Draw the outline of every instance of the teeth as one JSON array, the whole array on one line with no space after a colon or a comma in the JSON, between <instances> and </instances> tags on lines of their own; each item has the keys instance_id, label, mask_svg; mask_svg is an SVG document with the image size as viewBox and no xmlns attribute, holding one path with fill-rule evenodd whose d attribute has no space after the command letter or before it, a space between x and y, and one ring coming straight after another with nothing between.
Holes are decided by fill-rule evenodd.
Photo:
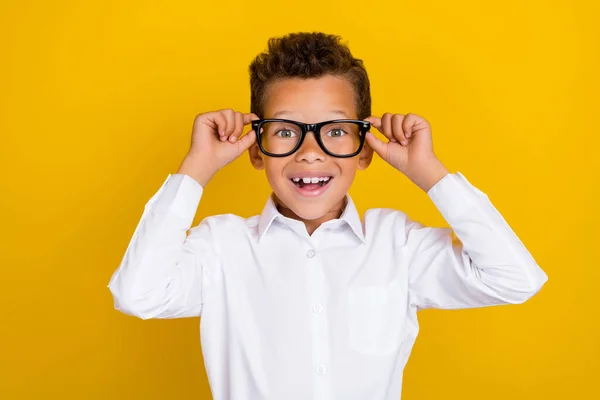
<instances>
[{"instance_id":1,"label":"teeth","mask_svg":"<svg viewBox=\"0 0 600 400\"><path fill-rule=\"evenodd\" d=\"M296 177L292 178L293 183L297 183L301 181L306 184L312 183L315 184L321 182L327 182L331 179L328 175L327 177L302 177L304 178Z\"/></svg>"}]
</instances>

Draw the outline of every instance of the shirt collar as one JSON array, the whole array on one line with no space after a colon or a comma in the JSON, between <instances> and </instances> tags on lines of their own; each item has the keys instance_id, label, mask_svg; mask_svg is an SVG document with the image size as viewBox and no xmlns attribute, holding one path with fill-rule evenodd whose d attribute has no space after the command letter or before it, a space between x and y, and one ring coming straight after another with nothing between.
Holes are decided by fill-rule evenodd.
<instances>
[{"instance_id":1,"label":"shirt collar","mask_svg":"<svg viewBox=\"0 0 600 400\"><path fill-rule=\"evenodd\" d=\"M268 199L259 218L258 229L258 240L260 241L275 219L278 219L283 222L292 220L282 215L278 210L272 194ZM346 207L338 220L347 223L350 227L355 235L364 243L365 239L361 220L354 203L348 193L346 196Z\"/></svg>"}]
</instances>

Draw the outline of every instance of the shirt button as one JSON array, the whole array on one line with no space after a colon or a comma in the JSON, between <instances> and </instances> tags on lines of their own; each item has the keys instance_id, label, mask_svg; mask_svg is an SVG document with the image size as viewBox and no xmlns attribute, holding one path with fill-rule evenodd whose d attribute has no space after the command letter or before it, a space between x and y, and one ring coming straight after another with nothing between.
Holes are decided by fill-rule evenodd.
<instances>
[{"instance_id":1,"label":"shirt button","mask_svg":"<svg viewBox=\"0 0 600 400\"><path fill-rule=\"evenodd\" d=\"M323 365L319 365L316 370L316 373L319 375L324 375L326 372L326 367Z\"/></svg>"},{"instance_id":2,"label":"shirt button","mask_svg":"<svg viewBox=\"0 0 600 400\"><path fill-rule=\"evenodd\" d=\"M313 258L315 255L315 251L311 249L312 250L309 250L306 254L307 257L309 258Z\"/></svg>"},{"instance_id":3,"label":"shirt button","mask_svg":"<svg viewBox=\"0 0 600 400\"><path fill-rule=\"evenodd\" d=\"M312 308L313 312L316 314L320 314L323 310L324 307L320 304L314 304Z\"/></svg>"}]
</instances>

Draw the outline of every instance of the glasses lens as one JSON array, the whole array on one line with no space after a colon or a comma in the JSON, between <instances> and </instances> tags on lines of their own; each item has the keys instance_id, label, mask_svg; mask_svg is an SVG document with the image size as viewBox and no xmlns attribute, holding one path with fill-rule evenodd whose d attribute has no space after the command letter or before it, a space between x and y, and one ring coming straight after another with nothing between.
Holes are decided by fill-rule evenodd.
<instances>
[{"instance_id":1,"label":"glasses lens","mask_svg":"<svg viewBox=\"0 0 600 400\"><path fill-rule=\"evenodd\" d=\"M294 124L286 122L264 122L261 127L261 133L260 137L262 146L267 152L279 155L288 153L293 150L300 140L301 135L301 131L300 127Z\"/></svg>"},{"instance_id":2,"label":"glasses lens","mask_svg":"<svg viewBox=\"0 0 600 400\"><path fill-rule=\"evenodd\" d=\"M355 153L360 148L360 129L358 124L345 122L343 123L332 123L321 127L320 136L323 144L328 151L336 155L347 155Z\"/></svg>"}]
</instances>

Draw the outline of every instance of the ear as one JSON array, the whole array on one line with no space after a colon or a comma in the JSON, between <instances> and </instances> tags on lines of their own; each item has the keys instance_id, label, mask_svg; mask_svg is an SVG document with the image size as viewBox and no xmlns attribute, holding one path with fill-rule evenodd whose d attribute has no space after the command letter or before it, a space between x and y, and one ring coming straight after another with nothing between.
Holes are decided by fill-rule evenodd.
<instances>
[{"instance_id":1,"label":"ear","mask_svg":"<svg viewBox=\"0 0 600 400\"><path fill-rule=\"evenodd\" d=\"M251 164L253 165L255 169L260 170L264 169L264 162L263 155L259 148L258 144L256 142L252 144L248 150L249 155Z\"/></svg>"},{"instance_id":2,"label":"ear","mask_svg":"<svg viewBox=\"0 0 600 400\"><path fill-rule=\"evenodd\" d=\"M359 153L358 168L360 170L364 170L371 164L373 156L373 149L365 142L360 154Z\"/></svg>"}]
</instances>

